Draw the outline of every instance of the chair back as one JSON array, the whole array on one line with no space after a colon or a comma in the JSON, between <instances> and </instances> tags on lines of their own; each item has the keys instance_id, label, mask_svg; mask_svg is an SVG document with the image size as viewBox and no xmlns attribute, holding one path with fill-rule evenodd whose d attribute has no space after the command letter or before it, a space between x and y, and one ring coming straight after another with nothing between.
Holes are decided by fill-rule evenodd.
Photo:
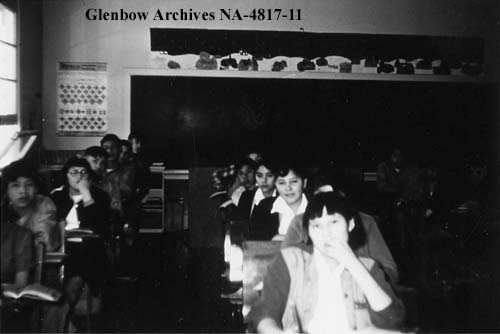
<instances>
[{"instance_id":1,"label":"chair back","mask_svg":"<svg viewBox=\"0 0 500 334\"><path fill-rule=\"evenodd\" d=\"M40 243L35 246L35 268L33 280L36 283L41 283L42 281L43 266L44 262L45 252L45 245L42 243Z\"/></svg>"}]
</instances>

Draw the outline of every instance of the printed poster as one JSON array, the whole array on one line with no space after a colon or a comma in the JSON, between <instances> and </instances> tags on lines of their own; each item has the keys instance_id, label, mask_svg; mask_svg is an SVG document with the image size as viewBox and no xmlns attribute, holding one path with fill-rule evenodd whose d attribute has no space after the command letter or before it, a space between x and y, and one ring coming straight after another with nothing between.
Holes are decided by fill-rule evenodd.
<instances>
[{"instance_id":1,"label":"printed poster","mask_svg":"<svg viewBox=\"0 0 500 334\"><path fill-rule=\"evenodd\" d=\"M108 126L108 88L107 63L79 62L59 62L57 73L57 136L102 136L107 132Z\"/></svg>"}]
</instances>

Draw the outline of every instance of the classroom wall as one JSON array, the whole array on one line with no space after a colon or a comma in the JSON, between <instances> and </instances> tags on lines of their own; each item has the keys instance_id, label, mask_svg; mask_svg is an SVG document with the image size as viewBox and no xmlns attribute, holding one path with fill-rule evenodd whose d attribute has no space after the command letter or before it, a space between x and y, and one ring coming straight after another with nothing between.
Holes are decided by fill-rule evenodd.
<instances>
[{"instance_id":1,"label":"classroom wall","mask_svg":"<svg viewBox=\"0 0 500 334\"><path fill-rule=\"evenodd\" d=\"M485 41L485 70L496 80L498 72L497 60L499 55L498 36L498 4L496 0L371 0L323 0L319 1L280 0L268 1L258 0L250 2L241 0L231 1L224 0L198 1L188 0L180 1L144 0L140 1L128 0L52 0L43 2L42 78L43 142L44 148L50 150L67 149L80 149L98 143L99 137L56 137L56 66L58 61L87 62L108 62L109 109L109 131L125 137L130 131L130 97L125 94L129 78L125 73L130 68L153 68L149 31L151 27L178 28L277 30L354 33L484 37ZM253 8L293 8L302 10L303 21L281 21L267 22L187 21L183 22L155 21L151 19L157 9L168 12L179 8L209 11L220 8L237 8L246 12ZM85 11L89 8L101 8L108 11L118 11L122 8L127 11L137 10L150 12L148 20L143 22L101 21L88 21L85 17Z\"/></svg>"}]
</instances>

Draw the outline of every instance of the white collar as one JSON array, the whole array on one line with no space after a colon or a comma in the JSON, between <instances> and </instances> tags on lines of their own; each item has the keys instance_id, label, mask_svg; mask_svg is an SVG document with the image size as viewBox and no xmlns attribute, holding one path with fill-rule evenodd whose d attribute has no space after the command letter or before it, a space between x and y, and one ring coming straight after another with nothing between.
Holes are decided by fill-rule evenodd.
<instances>
[{"instance_id":1,"label":"white collar","mask_svg":"<svg viewBox=\"0 0 500 334\"><path fill-rule=\"evenodd\" d=\"M274 213L278 213L281 215L280 220L279 230L279 234L285 235L291 222L296 215L304 213L308 203L306 196L302 193L301 203L297 210L296 214L288 205L284 199L280 196L274 201L273 206L271 210L271 214Z\"/></svg>"},{"instance_id":2,"label":"white collar","mask_svg":"<svg viewBox=\"0 0 500 334\"><path fill-rule=\"evenodd\" d=\"M253 203L253 205L257 206L262 200L266 198L263 193L261 189L259 188L258 188L255 193ZM276 190L275 188L271 197L275 197L276 195Z\"/></svg>"}]
</instances>

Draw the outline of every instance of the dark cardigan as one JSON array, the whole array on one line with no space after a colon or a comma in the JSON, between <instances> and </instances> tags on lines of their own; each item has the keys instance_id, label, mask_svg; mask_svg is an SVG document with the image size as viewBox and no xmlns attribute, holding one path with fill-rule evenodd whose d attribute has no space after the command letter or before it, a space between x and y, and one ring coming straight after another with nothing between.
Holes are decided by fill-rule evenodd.
<instances>
[{"instance_id":1,"label":"dark cardigan","mask_svg":"<svg viewBox=\"0 0 500 334\"><path fill-rule=\"evenodd\" d=\"M84 229L90 229L95 233L104 236L107 230L106 227L108 223L109 217L110 198L104 191L91 185L90 192L94 202L88 206L84 206L83 201L78 204L77 211L78 218L80 222L80 227ZM56 219L59 221L65 219L74 204L69 194L69 190L66 186L52 192L50 196L57 208Z\"/></svg>"},{"instance_id":2,"label":"dark cardigan","mask_svg":"<svg viewBox=\"0 0 500 334\"><path fill-rule=\"evenodd\" d=\"M254 209L250 223L249 229L248 240L270 240L278 233L279 227L279 213L275 213L271 214L272 207L277 197L270 197L262 200Z\"/></svg>"},{"instance_id":3,"label":"dark cardigan","mask_svg":"<svg viewBox=\"0 0 500 334\"><path fill-rule=\"evenodd\" d=\"M240 199L239 200L236 212L236 217L234 217L238 220L249 220L251 217L250 212L252 208L256 190L245 190L241 195Z\"/></svg>"}]
</instances>

